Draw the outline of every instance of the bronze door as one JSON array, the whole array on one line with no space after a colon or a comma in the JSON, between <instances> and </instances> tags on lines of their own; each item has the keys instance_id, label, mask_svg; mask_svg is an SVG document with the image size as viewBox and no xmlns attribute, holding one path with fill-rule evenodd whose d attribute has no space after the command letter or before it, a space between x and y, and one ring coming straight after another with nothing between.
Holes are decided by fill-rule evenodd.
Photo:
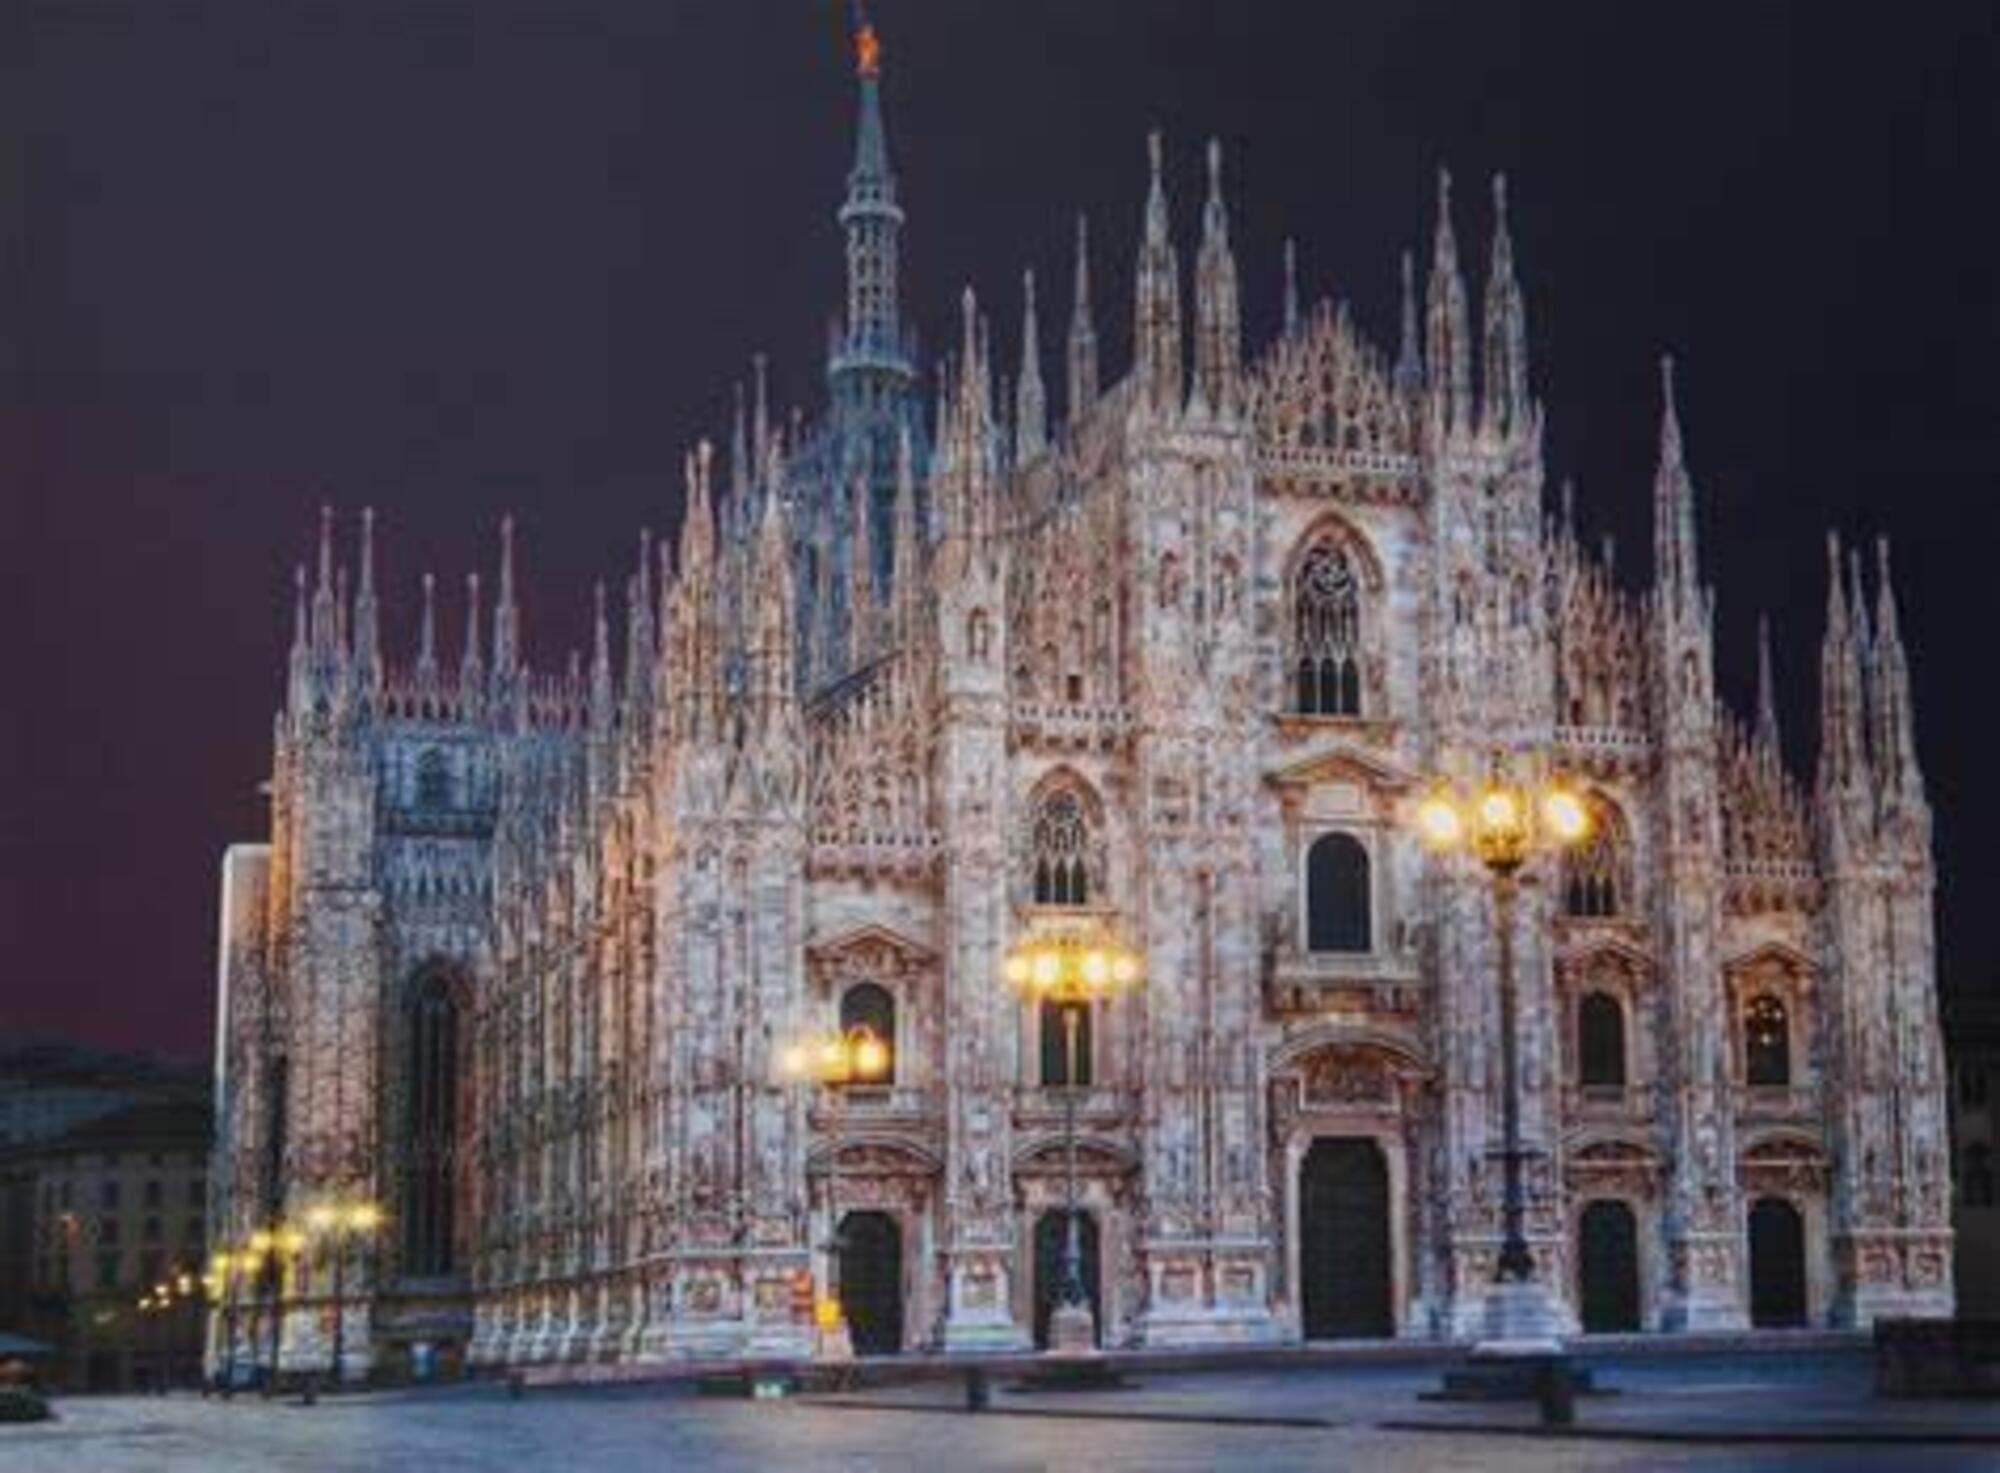
<instances>
[{"instance_id":1,"label":"bronze door","mask_svg":"<svg viewBox=\"0 0 2000 1473\"><path fill-rule=\"evenodd\" d=\"M899 1226L890 1215L872 1210L847 1213L841 1223L840 1295L855 1353L862 1355L891 1355L901 1352L903 1341L902 1245Z\"/></svg>"},{"instance_id":2,"label":"bronze door","mask_svg":"<svg viewBox=\"0 0 2000 1473\"><path fill-rule=\"evenodd\" d=\"M1313 1143L1300 1167L1299 1200L1301 1307L1304 1334L1307 1339L1382 1337L1392 1335L1390 1231L1387 1170L1377 1143L1361 1138L1322 1138Z\"/></svg>"},{"instance_id":3,"label":"bronze door","mask_svg":"<svg viewBox=\"0 0 2000 1473\"><path fill-rule=\"evenodd\" d=\"M1622 1201L1606 1200L1590 1202L1582 1213L1579 1229L1580 1309L1583 1329L1588 1333L1630 1332L1641 1329L1640 1290L1636 1221L1630 1207Z\"/></svg>"}]
</instances>

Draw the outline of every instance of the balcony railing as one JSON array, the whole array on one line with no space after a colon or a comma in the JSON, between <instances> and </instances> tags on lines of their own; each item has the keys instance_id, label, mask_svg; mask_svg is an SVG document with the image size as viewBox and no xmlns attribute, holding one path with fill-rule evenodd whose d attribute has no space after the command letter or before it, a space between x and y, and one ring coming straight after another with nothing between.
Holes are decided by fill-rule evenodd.
<instances>
[{"instance_id":1,"label":"balcony railing","mask_svg":"<svg viewBox=\"0 0 2000 1473\"><path fill-rule=\"evenodd\" d=\"M1357 953L1306 952L1285 947L1268 956L1267 989L1271 1006L1278 1011L1320 1011L1338 1009L1403 1016L1417 1013L1425 986L1415 950Z\"/></svg>"}]
</instances>

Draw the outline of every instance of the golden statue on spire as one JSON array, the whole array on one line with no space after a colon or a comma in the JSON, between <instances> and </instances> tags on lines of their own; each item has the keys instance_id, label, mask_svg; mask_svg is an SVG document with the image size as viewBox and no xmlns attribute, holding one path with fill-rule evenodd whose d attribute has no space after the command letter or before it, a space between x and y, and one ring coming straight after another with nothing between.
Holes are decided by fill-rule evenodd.
<instances>
[{"instance_id":1,"label":"golden statue on spire","mask_svg":"<svg viewBox=\"0 0 2000 1473\"><path fill-rule=\"evenodd\" d=\"M879 77L881 46L873 24L863 20L855 35L855 44L857 75L865 80Z\"/></svg>"}]
</instances>

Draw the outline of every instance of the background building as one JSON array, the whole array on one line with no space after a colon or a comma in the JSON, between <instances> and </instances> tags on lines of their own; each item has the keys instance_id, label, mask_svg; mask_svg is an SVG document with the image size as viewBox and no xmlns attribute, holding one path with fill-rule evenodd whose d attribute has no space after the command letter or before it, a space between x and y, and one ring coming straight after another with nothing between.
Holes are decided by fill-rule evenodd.
<instances>
[{"instance_id":1,"label":"background building","mask_svg":"<svg viewBox=\"0 0 2000 1473\"><path fill-rule=\"evenodd\" d=\"M211 1107L197 1096L135 1104L95 1116L55 1137L11 1149L0 1162L0 1186L7 1214L1 1326L58 1347L50 1377L76 1390L113 1390L197 1379L203 1316L194 1292L206 1258L207 1170L213 1144ZM176 1305L170 1310L141 1312L138 1302L162 1283L173 1286Z\"/></svg>"},{"instance_id":2,"label":"background building","mask_svg":"<svg viewBox=\"0 0 2000 1473\"><path fill-rule=\"evenodd\" d=\"M354 1278L350 1369L427 1344L492 1363L803 1353L811 1345L801 1281L829 1282L824 1219L842 1220L839 1277L860 1349L1021 1347L1043 1332L1065 1212L1065 1105L1076 1103L1089 1281L1106 1341L1152 1345L1478 1332L1499 1246L1497 950L1483 877L1419 853L1406 812L1432 773L1476 780L1500 752L1587 790L1595 842L1529 871L1518 926L1531 1253L1570 1327L1673 1331L1869 1321L1951 1308L1950 1167L1934 984L1930 824L1886 546L1872 576L1830 541L1818 774L1807 784L1785 768L1768 654L1755 712L1740 718L1715 694L1714 591L1700 577L1694 484L1667 369L1660 418L1652 579L1635 591L1573 533L1567 494L1548 497L1504 185L1496 179L1478 334L1443 177L1424 291L1407 256L1396 350L1377 349L1340 305L1303 306L1287 259L1283 332L1245 357L1220 150L1212 145L1189 298L1156 137L1137 247L1129 374L1102 383L1089 239L1081 227L1061 360L1067 422L1052 423L1034 282L1008 353L968 288L955 351L923 416L896 293L903 227L871 41L860 49L858 141L843 208L849 295L830 347L825 418L781 429L756 394L719 467L706 444L690 455L678 548L642 551L625 585L622 640L600 589L593 649L552 677L529 668L507 527L489 616L473 579L456 669L446 667L428 578L408 661L385 657L369 514L351 577L323 526L315 575L300 571L285 702L276 722L270 839L225 860L219 1239L232 1244L335 1198L381 1201L394 1225ZM1146 985L1092 1009L1075 1079L1054 1016L1002 984L1003 959L1024 938L1084 927L1143 954ZM807 1096L777 1070L788 1038L865 1023L892 1045L886 1080ZM328 1261L309 1251L284 1263L282 1340L292 1369L327 1366Z\"/></svg>"},{"instance_id":3,"label":"background building","mask_svg":"<svg viewBox=\"0 0 2000 1473\"><path fill-rule=\"evenodd\" d=\"M1978 991L1961 987L1945 993L1944 1026L1953 1082L1951 1119L1955 1168L1956 1279L1959 1308L1967 1316L2000 1317L2000 1199L1996 1199L1996 1154L2000 1154L2000 1024L2000 997L1990 988Z\"/></svg>"}]
</instances>

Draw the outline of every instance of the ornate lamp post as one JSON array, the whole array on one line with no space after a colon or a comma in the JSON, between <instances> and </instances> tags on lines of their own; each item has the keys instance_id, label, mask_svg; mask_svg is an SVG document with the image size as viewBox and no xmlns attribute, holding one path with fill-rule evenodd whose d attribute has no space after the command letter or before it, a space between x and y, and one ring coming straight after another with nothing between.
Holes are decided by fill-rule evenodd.
<instances>
[{"instance_id":1,"label":"ornate lamp post","mask_svg":"<svg viewBox=\"0 0 2000 1473\"><path fill-rule=\"evenodd\" d=\"M1497 753L1485 780L1469 793L1440 778L1418 805L1415 822L1421 839L1434 853L1468 850L1485 868L1491 880L1496 931L1502 1079L1503 1240L1496 1267L1494 1292L1488 1302L1486 1336L1475 1349L1474 1356L1559 1356L1558 1320L1546 1286L1539 1282L1525 1236L1525 1204L1520 1133L1519 1026L1514 953L1514 922L1520 869L1537 852L1559 851L1583 840L1590 831L1589 810L1579 795L1558 778L1526 783L1512 779Z\"/></svg>"},{"instance_id":2,"label":"ornate lamp post","mask_svg":"<svg viewBox=\"0 0 2000 1473\"><path fill-rule=\"evenodd\" d=\"M1004 965L1006 979L1038 1000L1061 1008L1064 1042L1065 1233L1059 1267L1056 1301L1050 1317L1049 1351L1068 1355L1087 1354L1096 1349L1096 1325L1083 1277L1076 1163L1076 1105L1079 1092L1079 1035L1084 1010L1096 1002L1139 983L1143 972L1140 955L1108 936L1064 929L1031 936L1009 954Z\"/></svg>"},{"instance_id":3,"label":"ornate lamp post","mask_svg":"<svg viewBox=\"0 0 2000 1473\"><path fill-rule=\"evenodd\" d=\"M835 1089L853 1083L874 1083L888 1076L892 1046L863 1024L795 1042L784 1050L780 1060L784 1074L794 1081L827 1089L830 1099ZM820 1357L830 1360L849 1360L854 1352L841 1294L840 1257L844 1244L837 1204L840 1148L837 1112L830 1146L827 1185L828 1232L823 1246L828 1258L828 1293L815 1303L814 1315Z\"/></svg>"},{"instance_id":4,"label":"ornate lamp post","mask_svg":"<svg viewBox=\"0 0 2000 1473\"><path fill-rule=\"evenodd\" d=\"M383 1218L380 1208L371 1201L345 1201L333 1200L315 1204L306 1214L306 1230L331 1258L332 1273L333 1327L330 1362L331 1379L336 1390L344 1378L344 1270L349 1240L366 1240L379 1229Z\"/></svg>"}]
</instances>

